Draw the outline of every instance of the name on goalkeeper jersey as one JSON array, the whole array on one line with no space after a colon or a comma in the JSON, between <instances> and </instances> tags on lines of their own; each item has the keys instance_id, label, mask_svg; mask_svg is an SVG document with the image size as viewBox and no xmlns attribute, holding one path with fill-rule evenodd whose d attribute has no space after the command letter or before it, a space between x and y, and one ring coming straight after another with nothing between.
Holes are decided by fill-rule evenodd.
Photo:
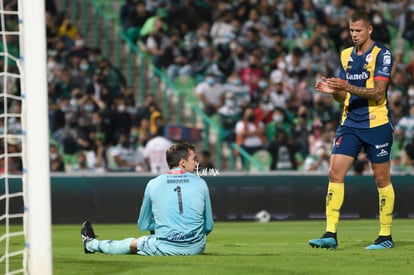
<instances>
[{"instance_id":1,"label":"name on goalkeeper jersey","mask_svg":"<svg viewBox=\"0 0 414 275\"><path fill-rule=\"evenodd\" d=\"M179 178L175 179L167 179L167 184L178 184L185 183L189 183L189 179L182 179Z\"/></svg>"}]
</instances>

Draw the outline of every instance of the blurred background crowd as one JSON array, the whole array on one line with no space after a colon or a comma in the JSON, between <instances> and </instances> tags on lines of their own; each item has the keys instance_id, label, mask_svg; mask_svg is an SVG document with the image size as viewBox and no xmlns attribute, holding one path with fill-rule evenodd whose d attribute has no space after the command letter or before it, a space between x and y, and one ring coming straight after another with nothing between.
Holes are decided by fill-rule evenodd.
<instances>
[{"instance_id":1,"label":"blurred background crowd","mask_svg":"<svg viewBox=\"0 0 414 275\"><path fill-rule=\"evenodd\" d=\"M152 61L155 67L165 72L170 80L179 83L191 80L195 83L193 93L205 114L217 120L226 131L225 140L239 145L251 155L262 153L270 170L328 171L330 150L342 107L331 98L315 92L314 84L321 76L336 76L340 50L352 45L348 30L348 19L353 10L365 10L372 15L374 28L373 39L385 44L393 51L394 65L388 95L395 131L395 141L392 154L392 172L411 172L414 166L414 6L411 1L319 0L241 0L228 1L174 0L127 0L119 7L119 21L124 32ZM133 171L158 173L166 170L163 152L171 144L162 131L169 122L168 115L163 114L156 97L148 95L142 103L137 100L136 87L128 86L123 75L98 48L88 47L85 37L65 12L59 10L53 0L47 0L46 12L48 90L50 137L50 170L54 172L75 171ZM369 173L369 165L362 151L352 170L356 174ZM200 153L201 167L214 168L209 150ZM20 132L19 119L12 117L7 123L7 132L11 134ZM21 170L21 161L11 159L8 167L11 172ZM9 101L8 113L19 112L21 106L18 101ZM8 153L20 146L15 139L10 139ZM18 85L10 85L7 92L18 94ZM19 41L8 41L10 47ZM16 1L4 1L11 5Z\"/></svg>"}]
</instances>

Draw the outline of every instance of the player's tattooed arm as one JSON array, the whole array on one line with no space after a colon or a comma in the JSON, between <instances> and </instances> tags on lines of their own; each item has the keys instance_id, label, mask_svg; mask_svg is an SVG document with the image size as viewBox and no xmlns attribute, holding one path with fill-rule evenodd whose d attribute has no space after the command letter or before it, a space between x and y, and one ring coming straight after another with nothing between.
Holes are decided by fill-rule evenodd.
<instances>
[{"instance_id":1,"label":"player's tattooed arm","mask_svg":"<svg viewBox=\"0 0 414 275\"><path fill-rule=\"evenodd\" d=\"M354 95L356 95L367 99L371 99L376 101L380 101L384 97L387 85L387 81L378 80L374 80L374 88L371 88L359 87L347 84L346 91Z\"/></svg>"},{"instance_id":2,"label":"player's tattooed arm","mask_svg":"<svg viewBox=\"0 0 414 275\"><path fill-rule=\"evenodd\" d=\"M336 91L332 94L334 98L336 101L341 103L345 101L346 95L346 91L340 90L341 91Z\"/></svg>"}]
</instances>

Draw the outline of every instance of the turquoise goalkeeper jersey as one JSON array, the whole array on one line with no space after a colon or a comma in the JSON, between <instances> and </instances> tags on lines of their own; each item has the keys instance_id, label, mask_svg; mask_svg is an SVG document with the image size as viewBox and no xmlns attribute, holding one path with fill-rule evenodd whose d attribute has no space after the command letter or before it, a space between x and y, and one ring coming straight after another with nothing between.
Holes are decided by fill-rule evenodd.
<instances>
[{"instance_id":1,"label":"turquoise goalkeeper jersey","mask_svg":"<svg viewBox=\"0 0 414 275\"><path fill-rule=\"evenodd\" d=\"M181 247L190 246L196 244L205 245L206 235L212 231L213 227L213 218L208 188L206 183L203 179L192 173L187 172L181 169L174 169L151 180L150 180L146 187L138 220L138 227L144 231L155 230L155 235L158 241L165 242L173 245L176 244Z\"/></svg>"}]
</instances>

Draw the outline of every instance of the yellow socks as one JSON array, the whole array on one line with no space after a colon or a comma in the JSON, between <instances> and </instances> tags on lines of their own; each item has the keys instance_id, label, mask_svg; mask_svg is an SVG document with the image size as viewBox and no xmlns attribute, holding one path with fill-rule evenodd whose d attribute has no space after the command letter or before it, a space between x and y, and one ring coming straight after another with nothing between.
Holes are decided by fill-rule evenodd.
<instances>
[{"instance_id":1,"label":"yellow socks","mask_svg":"<svg viewBox=\"0 0 414 275\"><path fill-rule=\"evenodd\" d=\"M326 199L326 231L329 232L336 233L340 215L340 211L344 198L344 183L335 183L329 182L327 194Z\"/></svg>"},{"instance_id":2,"label":"yellow socks","mask_svg":"<svg viewBox=\"0 0 414 275\"><path fill-rule=\"evenodd\" d=\"M391 234L391 227L395 196L393 187L391 183L387 186L382 188L378 188L379 198L379 212L380 218L379 216L380 224L380 231L379 236L390 236Z\"/></svg>"}]
</instances>

